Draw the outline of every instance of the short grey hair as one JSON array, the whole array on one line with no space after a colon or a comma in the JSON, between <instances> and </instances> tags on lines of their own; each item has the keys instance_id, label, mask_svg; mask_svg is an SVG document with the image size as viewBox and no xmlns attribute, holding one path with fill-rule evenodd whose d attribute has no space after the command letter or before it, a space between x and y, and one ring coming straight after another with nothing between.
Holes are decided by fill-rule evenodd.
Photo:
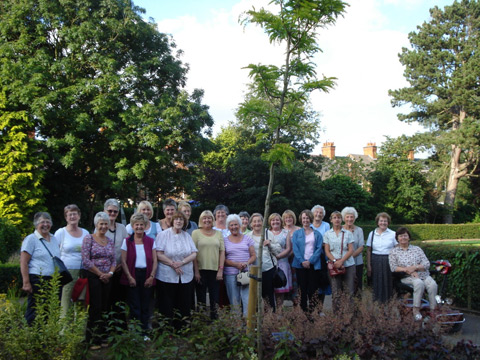
<instances>
[{"instance_id":1,"label":"short grey hair","mask_svg":"<svg viewBox=\"0 0 480 360\"><path fill-rule=\"evenodd\" d=\"M249 213L246 211L242 211L238 214L240 218L241 217L247 217L248 220L250 217Z\"/></svg>"},{"instance_id":2,"label":"short grey hair","mask_svg":"<svg viewBox=\"0 0 480 360\"><path fill-rule=\"evenodd\" d=\"M33 224L35 228L36 228L39 223L40 223L42 219L44 220L48 220L52 225L52 220L51 215L47 212L38 212L34 214Z\"/></svg>"},{"instance_id":3,"label":"short grey hair","mask_svg":"<svg viewBox=\"0 0 480 360\"><path fill-rule=\"evenodd\" d=\"M341 211L342 219L344 219L347 214L351 214L354 215L355 221L358 217L358 213L354 207L346 207Z\"/></svg>"},{"instance_id":4,"label":"short grey hair","mask_svg":"<svg viewBox=\"0 0 480 360\"><path fill-rule=\"evenodd\" d=\"M177 211L177 205L176 201L170 198L166 199L165 199L162 205L163 210L165 210L167 206L173 206Z\"/></svg>"},{"instance_id":5,"label":"short grey hair","mask_svg":"<svg viewBox=\"0 0 480 360\"><path fill-rule=\"evenodd\" d=\"M97 226L97 225L100 220L103 220L109 223L110 219L107 213L103 212L99 212L95 215L94 220L94 225ZM112 206L112 204L111 204L107 206Z\"/></svg>"},{"instance_id":6,"label":"short grey hair","mask_svg":"<svg viewBox=\"0 0 480 360\"><path fill-rule=\"evenodd\" d=\"M321 209L323 212L325 216L325 208L323 206L319 205L316 205L312 207L311 211L313 214L316 209Z\"/></svg>"},{"instance_id":7,"label":"short grey hair","mask_svg":"<svg viewBox=\"0 0 480 360\"><path fill-rule=\"evenodd\" d=\"M107 200L104 205L104 210L105 210L110 206L114 206L118 209L120 210L120 206L119 202L115 199L113 198L111 198Z\"/></svg>"},{"instance_id":8,"label":"short grey hair","mask_svg":"<svg viewBox=\"0 0 480 360\"><path fill-rule=\"evenodd\" d=\"M215 218L217 211L225 211L228 216L229 214L229 210L227 206L221 204L216 206L213 212Z\"/></svg>"},{"instance_id":9,"label":"short grey hair","mask_svg":"<svg viewBox=\"0 0 480 360\"><path fill-rule=\"evenodd\" d=\"M233 221L237 221L240 227L242 223L240 216L236 214L229 214L226 220L226 227L228 230L229 224Z\"/></svg>"}]
</instances>

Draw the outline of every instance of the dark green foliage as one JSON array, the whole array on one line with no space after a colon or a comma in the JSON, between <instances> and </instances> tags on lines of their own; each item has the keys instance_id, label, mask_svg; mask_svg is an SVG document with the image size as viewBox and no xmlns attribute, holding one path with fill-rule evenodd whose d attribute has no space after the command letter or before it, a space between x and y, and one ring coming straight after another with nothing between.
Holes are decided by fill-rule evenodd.
<instances>
[{"instance_id":1,"label":"dark green foliage","mask_svg":"<svg viewBox=\"0 0 480 360\"><path fill-rule=\"evenodd\" d=\"M20 232L17 227L12 224L12 222L4 218L0 218L0 263L5 263L13 253L19 250L21 245L22 240Z\"/></svg>"},{"instance_id":2,"label":"dark green foliage","mask_svg":"<svg viewBox=\"0 0 480 360\"><path fill-rule=\"evenodd\" d=\"M435 221L435 217L438 212L436 208L437 200L434 193L433 185L426 179L427 167L423 162L408 160L407 155L411 148L408 139L404 136L394 139L388 139L383 145L375 167L375 171L368 176L372 197L372 205L376 207L379 211L385 211L390 214L396 223L417 223L431 221Z\"/></svg>"},{"instance_id":3,"label":"dark green foliage","mask_svg":"<svg viewBox=\"0 0 480 360\"><path fill-rule=\"evenodd\" d=\"M455 239L480 239L480 226L477 224L457 224L453 225L447 224L410 224L406 225L402 224L393 224L388 227L394 231L401 226L406 226L411 233L414 241L440 240ZM373 230L376 226L372 224L358 224L364 231L365 237L367 237L369 232Z\"/></svg>"},{"instance_id":4,"label":"dark green foliage","mask_svg":"<svg viewBox=\"0 0 480 360\"><path fill-rule=\"evenodd\" d=\"M427 256L431 262L437 260L444 259L449 261L452 265L453 271L448 278L447 295L453 297L456 305L470 309L480 310L480 292L477 290L480 289L480 255L478 246L444 245L437 243L423 243L419 245L423 248Z\"/></svg>"},{"instance_id":5,"label":"dark green foliage","mask_svg":"<svg viewBox=\"0 0 480 360\"><path fill-rule=\"evenodd\" d=\"M368 204L371 195L347 175L336 175L323 181L320 185L321 190L320 195L321 203L326 209L327 216L324 221L328 221L329 214L335 210L340 211L345 207L350 206L355 208L359 215L359 219L367 220L375 217L375 209Z\"/></svg>"},{"instance_id":6,"label":"dark green foliage","mask_svg":"<svg viewBox=\"0 0 480 360\"><path fill-rule=\"evenodd\" d=\"M233 125L228 128L224 128L214 141L215 149L204 157L203 175L195 192L195 199L200 201L202 208L212 209L218 204L224 204L228 206L232 214L244 210L250 213L263 211L265 204L265 195L269 179L269 164L261 156L268 146L266 141L257 141L250 131L241 125ZM321 200L320 184L316 173L321 169L317 159L310 161L302 152L296 152L295 158L290 167L280 167L276 169L275 182L271 199L271 212L282 212L288 208L298 213L306 208L310 208Z\"/></svg>"},{"instance_id":7,"label":"dark green foliage","mask_svg":"<svg viewBox=\"0 0 480 360\"><path fill-rule=\"evenodd\" d=\"M22 279L20 270L20 266L17 264L0 264L0 293L6 293L10 289L16 291L20 289L22 285Z\"/></svg>"},{"instance_id":8,"label":"dark green foliage","mask_svg":"<svg viewBox=\"0 0 480 360\"><path fill-rule=\"evenodd\" d=\"M48 207L50 211L60 213L61 208L69 203L78 203L88 218L96 201L101 203L108 197L117 197L124 201L141 197L155 198L192 188L196 178L194 166L208 142L204 137L214 122L208 113L208 107L202 104L203 91L196 89L190 95L184 89L188 67L182 63L174 42L169 36L158 32L154 23L146 23L141 16L141 10L128 0L77 0L73 1L45 0L5 0L0 3L0 85L8 97L3 111L14 113L23 112L36 136L37 144L45 158L44 169L46 176L43 184L48 190Z\"/></svg>"}]
</instances>

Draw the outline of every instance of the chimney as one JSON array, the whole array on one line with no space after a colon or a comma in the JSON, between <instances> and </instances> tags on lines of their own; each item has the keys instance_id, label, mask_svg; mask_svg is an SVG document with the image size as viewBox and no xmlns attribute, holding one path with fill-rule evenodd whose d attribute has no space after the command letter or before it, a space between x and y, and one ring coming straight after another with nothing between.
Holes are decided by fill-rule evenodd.
<instances>
[{"instance_id":1,"label":"chimney","mask_svg":"<svg viewBox=\"0 0 480 360\"><path fill-rule=\"evenodd\" d=\"M335 147L333 142L327 142L323 144L322 149L322 155L332 160L335 158Z\"/></svg>"},{"instance_id":2,"label":"chimney","mask_svg":"<svg viewBox=\"0 0 480 360\"><path fill-rule=\"evenodd\" d=\"M366 144L368 145L362 149L364 149L364 155L369 156L373 159L377 159L377 148L376 143L373 143L371 142Z\"/></svg>"},{"instance_id":3,"label":"chimney","mask_svg":"<svg viewBox=\"0 0 480 360\"><path fill-rule=\"evenodd\" d=\"M409 150L407 155L407 159L411 161L415 160L414 159L414 150Z\"/></svg>"}]
</instances>

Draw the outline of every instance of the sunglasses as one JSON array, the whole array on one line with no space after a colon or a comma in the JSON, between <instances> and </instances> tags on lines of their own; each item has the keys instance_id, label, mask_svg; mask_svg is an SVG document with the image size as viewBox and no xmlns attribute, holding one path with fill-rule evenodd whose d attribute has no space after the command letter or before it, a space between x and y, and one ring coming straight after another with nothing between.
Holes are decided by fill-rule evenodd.
<instances>
[{"instance_id":1,"label":"sunglasses","mask_svg":"<svg viewBox=\"0 0 480 360\"><path fill-rule=\"evenodd\" d=\"M110 214L117 214L120 212L117 210L108 210L106 211Z\"/></svg>"}]
</instances>

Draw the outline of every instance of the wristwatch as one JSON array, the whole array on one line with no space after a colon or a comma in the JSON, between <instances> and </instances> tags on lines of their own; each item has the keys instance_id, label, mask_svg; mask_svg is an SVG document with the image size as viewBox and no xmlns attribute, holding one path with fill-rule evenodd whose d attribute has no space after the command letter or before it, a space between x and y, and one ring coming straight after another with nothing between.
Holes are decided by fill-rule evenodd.
<instances>
[{"instance_id":1,"label":"wristwatch","mask_svg":"<svg viewBox=\"0 0 480 360\"><path fill-rule=\"evenodd\" d=\"M113 276L114 273L110 271L110 272L107 273Z\"/></svg>"},{"instance_id":2,"label":"wristwatch","mask_svg":"<svg viewBox=\"0 0 480 360\"><path fill-rule=\"evenodd\" d=\"M333 264L334 263L338 260L334 258L333 260Z\"/></svg>"}]
</instances>

